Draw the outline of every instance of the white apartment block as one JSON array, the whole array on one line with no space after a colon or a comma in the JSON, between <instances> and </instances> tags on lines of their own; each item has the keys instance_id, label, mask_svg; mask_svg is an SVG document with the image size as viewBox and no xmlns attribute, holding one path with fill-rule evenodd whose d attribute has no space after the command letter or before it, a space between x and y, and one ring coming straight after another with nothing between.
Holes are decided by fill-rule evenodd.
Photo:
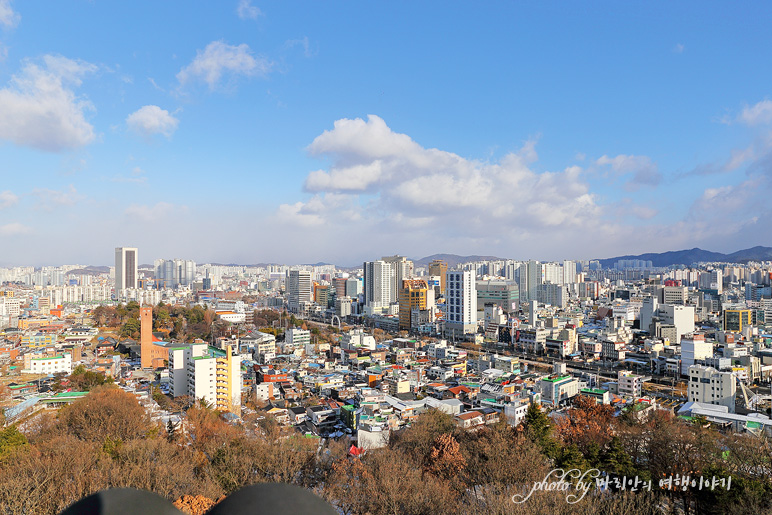
<instances>
[{"instance_id":1,"label":"white apartment block","mask_svg":"<svg viewBox=\"0 0 772 515\"><path fill-rule=\"evenodd\" d=\"M712 357L714 353L713 347L713 343L709 341L705 341L704 335L700 334L693 334L683 338L681 341L681 375L689 375L689 371L691 366L696 364L696 362Z\"/></svg>"},{"instance_id":2,"label":"white apartment block","mask_svg":"<svg viewBox=\"0 0 772 515\"><path fill-rule=\"evenodd\" d=\"M446 288L446 332L453 331L459 334L471 334L477 330L477 298L475 273L471 271L448 271L447 275Z\"/></svg>"},{"instance_id":3,"label":"white apartment block","mask_svg":"<svg viewBox=\"0 0 772 515\"><path fill-rule=\"evenodd\" d=\"M68 374L72 373L72 356L68 353L50 357L30 357L27 365L27 356L25 356L25 368L33 374L54 374L62 372Z\"/></svg>"},{"instance_id":4,"label":"white apartment block","mask_svg":"<svg viewBox=\"0 0 772 515\"><path fill-rule=\"evenodd\" d=\"M239 414L241 405L241 359L239 355L233 353L230 345L225 351L203 344L192 344L170 348L169 355L170 394L174 397L187 395L196 399L202 399L218 410L227 411Z\"/></svg>"},{"instance_id":5,"label":"white apartment block","mask_svg":"<svg viewBox=\"0 0 772 515\"><path fill-rule=\"evenodd\" d=\"M732 414L735 411L736 380L732 372L720 372L713 368L700 365L692 365L689 369L688 398L688 402L695 402L726 406Z\"/></svg>"},{"instance_id":6,"label":"white apartment block","mask_svg":"<svg viewBox=\"0 0 772 515\"><path fill-rule=\"evenodd\" d=\"M644 377L633 373L629 371L618 371L618 391L620 396L626 396L636 398L641 397Z\"/></svg>"},{"instance_id":7,"label":"white apartment block","mask_svg":"<svg viewBox=\"0 0 772 515\"><path fill-rule=\"evenodd\" d=\"M0 316L7 317L18 317L21 312L21 300L16 298L0 296Z\"/></svg>"},{"instance_id":8,"label":"white apartment block","mask_svg":"<svg viewBox=\"0 0 772 515\"><path fill-rule=\"evenodd\" d=\"M66 286L48 287L43 291L43 295L50 300L50 305L54 306L72 303L95 303L111 299L111 287L107 284L91 284L82 286Z\"/></svg>"},{"instance_id":9,"label":"white apartment block","mask_svg":"<svg viewBox=\"0 0 772 515\"><path fill-rule=\"evenodd\" d=\"M396 299L397 291L393 291L395 272L394 267L392 263L381 260L380 261L364 262L363 266L364 272L364 301L367 306L375 306L379 307L388 306L392 301Z\"/></svg>"},{"instance_id":10,"label":"white apartment block","mask_svg":"<svg viewBox=\"0 0 772 515\"><path fill-rule=\"evenodd\" d=\"M301 348L305 349L311 343L311 335L310 331L297 328L293 328L285 331L285 347L292 348L292 349Z\"/></svg>"}]
</instances>

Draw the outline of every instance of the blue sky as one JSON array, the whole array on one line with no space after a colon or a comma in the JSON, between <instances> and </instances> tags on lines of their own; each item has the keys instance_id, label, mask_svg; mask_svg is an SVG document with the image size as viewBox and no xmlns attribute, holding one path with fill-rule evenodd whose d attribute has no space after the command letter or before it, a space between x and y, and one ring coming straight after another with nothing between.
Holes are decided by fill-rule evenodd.
<instances>
[{"instance_id":1,"label":"blue sky","mask_svg":"<svg viewBox=\"0 0 772 515\"><path fill-rule=\"evenodd\" d=\"M221 262L333 262L346 265L395 252L417 258L434 253L491 254L518 259L581 259L695 247L727 252L771 242L772 91L770 11L764 3L563 3L332 2L184 1L144 2L0 0L0 265L79 263L108 264L115 246L138 246L142 262L174 257Z\"/></svg>"}]
</instances>

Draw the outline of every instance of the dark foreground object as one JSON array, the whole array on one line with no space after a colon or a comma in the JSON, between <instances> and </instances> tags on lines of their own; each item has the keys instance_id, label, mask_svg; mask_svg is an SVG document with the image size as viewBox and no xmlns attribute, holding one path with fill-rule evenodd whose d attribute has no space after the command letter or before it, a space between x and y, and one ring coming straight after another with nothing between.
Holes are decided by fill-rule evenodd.
<instances>
[{"instance_id":1,"label":"dark foreground object","mask_svg":"<svg viewBox=\"0 0 772 515\"><path fill-rule=\"evenodd\" d=\"M233 493L207 512L208 515L286 515L304 513L326 515L337 515L330 505L309 491L298 486L279 483L267 483L247 486ZM62 515L179 515L183 514L168 500L152 492L128 488L115 488L101 491L78 501L59 514Z\"/></svg>"}]
</instances>

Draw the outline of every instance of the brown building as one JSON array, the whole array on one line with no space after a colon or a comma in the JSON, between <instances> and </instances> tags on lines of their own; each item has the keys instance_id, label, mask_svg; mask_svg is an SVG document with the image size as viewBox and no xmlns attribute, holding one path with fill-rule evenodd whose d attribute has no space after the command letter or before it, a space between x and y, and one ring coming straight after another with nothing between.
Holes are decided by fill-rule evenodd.
<instances>
[{"instance_id":1,"label":"brown building","mask_svg":"<svg viewBox=\"0 0 772 515\"><path fill-rule=\"evenodd\" d=\"M444 296L446 291L446 278L448 266L447 263L441 260L433 260L428 266L428 272L430 276L440 276L440 294Z\"/></svg>"},{"instance_id":2,"label":"brown building","mask_svg":"<svg viewBox=\"0 0 772 515\"><path fill-rule=\"evenodd\" d=\"M411 330L411 317L413 309L426 310L427 308L428 285L426 281L422 279L407 279L403 281L403 286L399 294L399 330Z\"/></svg>"}]
</instances>

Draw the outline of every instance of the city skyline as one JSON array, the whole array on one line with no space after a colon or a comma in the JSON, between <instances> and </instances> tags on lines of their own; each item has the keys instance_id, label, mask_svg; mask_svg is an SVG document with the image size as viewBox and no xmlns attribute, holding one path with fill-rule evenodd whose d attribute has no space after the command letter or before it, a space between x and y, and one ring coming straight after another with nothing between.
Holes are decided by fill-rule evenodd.
<instances>
[{"instance_id":1,"label":"city skyline","mask_svg":"<svg viewBox=\"0 0 772 515\"><path fill-rule=\"evenodd\" d=\"M395 253L416 258L442 252L543 260L590 259L697 247L725 253L769 243L772 133L771 72L761 64L772 50L767 30L772 15L759 4L703 10L695 3L659 7L657 13L635 5L555 6L483 5L472 10L432 2L403 8L394 5L292 6L245 1L115 5L88 2L27 4L0 0L0 237L4 243L0 266L64 263L110 264L110 249L131 244L149 259L181 257L201 263L328 262L344 266Z\"/></svg>"}]
</instances>

